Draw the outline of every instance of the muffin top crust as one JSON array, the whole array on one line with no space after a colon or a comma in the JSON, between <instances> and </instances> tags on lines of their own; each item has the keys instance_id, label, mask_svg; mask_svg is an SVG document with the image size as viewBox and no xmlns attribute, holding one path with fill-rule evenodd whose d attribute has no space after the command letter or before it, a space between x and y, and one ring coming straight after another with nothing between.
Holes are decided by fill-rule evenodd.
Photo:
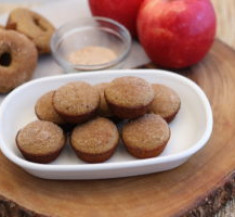
<instances>
[{"instance_id":1,"label":"muffin top crust","mask_svg":"<svg viewBox=\"0 0 235 217\"><path fill-rule=\"evenodd\" d=\"M105 95L106 101L107 99L109 103L123 107L133 108L145 106L147 105L153 100L154 96L154 92L151 86L148 82L141 78L132 76L124 76L126 77L115 78L105 90Z\"/></svg>"},{"instance_id":2,"label":"muffin top crust","mask_svg":"<svg viewBox=\"0 0 235 217\"><path fill-rule=\"evenodd\" d=\"M81 81L77 82L72 82L65 85L56 90L53 97L53 104L57 112L68 115L73 116L81 115L86 114L95 110L99 106L100 98L99 93L94 87L89 84L85 82L79 82Z\"/></svg>"}]
</instances>

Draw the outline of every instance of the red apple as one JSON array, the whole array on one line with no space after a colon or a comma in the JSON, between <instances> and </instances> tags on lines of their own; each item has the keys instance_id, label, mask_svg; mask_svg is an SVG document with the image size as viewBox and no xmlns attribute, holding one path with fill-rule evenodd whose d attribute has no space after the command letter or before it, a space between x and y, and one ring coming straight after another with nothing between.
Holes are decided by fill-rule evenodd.
<instances>
[{"instance_id":1,"label":"red apple","mask_svg":"<svg viewBox=\"0 0 235 217\"><path fill-rule=\"evenodd\" d=\"M141 6L137 20L137 26L139 39L147 54L152 61L158 65L165 68L172 68L176 69L188 67L200 61L208 52L214 40L216 29L216 18L214 10L210 0L145 0Z\"/></svg>"},{"instance_id":2,"label":"red apple","mask_svg":"<svg viewBox=\"0 0 235 217\"><path fill-rule=\"evenodd\" d=\"M89 0L89 3L91 11L94 16L101 16L110 18L115 20L121 23L122 24L131 32L132 36L136 37L136 20L139 8L143 0Z\"/></svg>"}]
</instances>

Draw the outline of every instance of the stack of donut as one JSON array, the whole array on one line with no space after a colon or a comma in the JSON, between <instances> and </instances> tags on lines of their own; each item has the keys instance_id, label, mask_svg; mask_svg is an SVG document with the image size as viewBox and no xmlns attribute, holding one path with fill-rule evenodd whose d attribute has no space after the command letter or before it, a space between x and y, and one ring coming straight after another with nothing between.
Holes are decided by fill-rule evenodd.
<instances>
[{"instance_id":1,"label":"stack of donut","mask_svg":"<svg viewBox=\"0 0 235 217\"><path fill-rule=\"evenodd\" d=\"M0 93L6 93L10 91L21 84L27 81L31 78L34 71L37 65L38 55L48 53L50 52L50 39L54 31L53 25L46 19L40 15L34 12L23 8L19 8L12 11L9 16L7 23L5 27L0 26Z\"/></svg>"},{"instance_id":2,"label":"stack of donut","mask_svg":"<svg viewBox=\"0 0 235 217\"><path fill-rule=\"evenodd\" d=\"M70 144L72 148L80 159L87 162L94 163L102 162L108 160L113 154L119 143L120 136L128 152L135 157L140 158L148 158L157 156L164 150L170 138L170 130L168 123L173 120L180 108L181 102L180 98L174 90L161 84L150 84L142 78L130 76L115 78L112 82L98 84L94 86L82 81L72 82L64 85L55 90L43 94L37 101L35 108L35 112L39 120L30 123L18 132L16 142L19 149L25 158L31 161L42 163L47 163L56 159L65 145L66 138L63 132L68 132ZM119 121L119 129L122 133L119 137L118 127L114 124Z\"/></svg>"}]
</instances>

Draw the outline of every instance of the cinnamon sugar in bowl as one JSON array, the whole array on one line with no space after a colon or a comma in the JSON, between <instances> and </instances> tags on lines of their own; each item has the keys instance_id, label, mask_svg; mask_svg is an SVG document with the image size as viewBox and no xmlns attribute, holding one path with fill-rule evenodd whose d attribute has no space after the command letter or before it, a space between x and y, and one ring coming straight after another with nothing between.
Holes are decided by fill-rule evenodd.
<instances>
[{"instance_id":1,"label":"cinnamon sugar in bowl","mask_svg":"<svg viewBox=\"0 0 235 217\"><path fill-rule=\"evenodd\" d=\"M128 31L124 26L113 20L101 17L91 17L89 18L84 18L67 23L60 27L54 34L51 41L51 48L54 58L59 65L63 68L65 72L90 71L108 69L120 68L130 51L131 43L131 37Z\"/></svg>"}]
</instances>

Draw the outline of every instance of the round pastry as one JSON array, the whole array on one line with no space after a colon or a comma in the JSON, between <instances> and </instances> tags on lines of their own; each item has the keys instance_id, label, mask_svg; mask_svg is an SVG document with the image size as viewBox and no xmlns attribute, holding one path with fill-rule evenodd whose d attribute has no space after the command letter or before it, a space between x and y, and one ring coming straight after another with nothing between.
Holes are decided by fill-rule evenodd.
<instances>
[{"instance_id":1,"label":"round pastry","mask_svg":"<svg viewBox=\"0 0 235 217\"><path fill-rule=\"evenodd\" d=\"M62 129L56 125L51 122L39 120L32 122L19 131L16 137L16 143L23 156L28 160L33 162L44 163L48 163L56 159L62 150L65 144L65 136Z\"/></svg>"},{"instance_id":2,"label":"round pastry","mask_svg":"<svg viewBox=\"0 0 235 217\"><path fill-rule=\"evenodd\" d=\"M138 117L144 115L147 111L154 97L154 92L151 86L148 82L141 78L129 76L114 79L105 90L105 98L108 104L110 109L114 115L122 119L130 119Z\"/></svg>"},{"instance_id":3,"label":"round pastry","mask_svg":"<svg viewBox=\"0 0 235 217\"><path fill-rule=\"evenodd\" d=\"M64 125L65 123L65 122L55 110L52 103L52 99L55 91L50 91L40 97L36 103L35 108L35 112L38 118L41 120L49 121L59 125Z\"/></svg>"},{"instance_id":4,"label":"round pastry","mask_svg":"<svg viewBox=\"0 0 235 217\"><path fill-rule=\"evenodd\" d=\"M63 86L56 90L53 96L53 105L57 113L66 121L70 123L81 123L86 121L95 116L97 110L100 102L100 96L98 91L93 87L89 84L85 82L72 82Z\"/></svg>"},{"instance_id":5,"label":"round pastry","mask_svg":"<svg viewBox=\"0 0 235 217\"><path fill-rule=\"evenodd\" d=\"M8 29L12 29L24 34L25 35L31 40L32 40L37 48L39 53L49 53L50 51L50 41L53 34L55 30L54 26L45 18L37 13L25 8L17 8L10 13L9 18L7 22L6 28Z\"/></svg>"},{"instance_id":6,"label":"round pastry","mask_svg":"<svg viewBox=\"0 0 235 217\"><path fill-rule=\"evenodd\" d=\"M6 93L23 83L27 81L31 78L33 72L37 65L37 58L38 56L37 51L33 43L24 35L14 31L9 30L0 30L0 88L0 93Z\"/></svg>"},{"instance_id":7,"label":"round pastry","mask_svg":"<svg viewBox=\"0 0 235 217\"><path fill-rule=\"evenodd\" d=\"M175 91L168 87L164 85L158 84L153 84L152 87L155 93L155 96L153 101L150 106L149 111L160 115L168 122L169 122L174 119L179 110L181 105L181 101L178 95Z\"/></svg>"},{"instance_id":8,"label":"round pastry","mask_svg":"<svg viewBox=\"0 0 235 217\"><path fill-rule=\"evenodd\" d=\"M147 114L139 118L131 121L125 125L122 130L122 138L123 142L129 153L138 158L147 158L154 157L160 154L164 149L170 137L170 130L167 123L160 115L151 114Z\"/></svg>"},{"instance_id":9,"label":"round pastry","mask_svg":"<svg viewBox=\"0 0 235 217\"><path fill-rule=\"evenodd\" d=\"M101 83L94 86L99 91L100 95L100 102L98 112L99 115L104 117L108 117L112 116L112 114L107 104L106 100L104 96L104 93L105 87L106 89L109 84L110 83Z\"/></svg>"},{"instance_id":10,"label":"round pastry","mask_svg":"<svg viewBox=\"0 0 235 217\"><path fill-rule=\"evenodd\" d=\"M72 147L75 151L78 157L83 160L87 162L94 163L101 162L105 161L111 157L115 150L118 144L119 138L119 134L116 125L108 119L100 117L97 118L78 126L74 129L72 133L70 142Z\"/></svg>"}]
</instances>

